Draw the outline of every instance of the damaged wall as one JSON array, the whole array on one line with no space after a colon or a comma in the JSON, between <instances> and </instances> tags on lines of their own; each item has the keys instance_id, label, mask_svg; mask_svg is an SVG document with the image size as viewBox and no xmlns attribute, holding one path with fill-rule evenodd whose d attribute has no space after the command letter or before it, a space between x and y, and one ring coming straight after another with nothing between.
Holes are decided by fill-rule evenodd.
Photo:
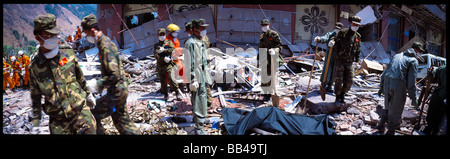
<instances>
[{"instance_id":1,"label":"damaged wall","mask_svg":"<svg viewBox=\"0 0 450 159\"><path fill-rule=\"evenodd\" d=\"M124 42L124 49L132 49L131 54L139 58L143 58L146 56L153 54L153 46L157 41L156 32L158 28L165 28L171 23L168 19L161 21L150 21L130 30L140 45L138 45L128 31L123 32ZM206 28L210 43L215 43L215 27L213 22L213 18L212 9L209 7L199 9L180 13L171 14L170 17L175 24L179 26L181 30L182 30L178 36L178 38L181 44L181 47L185 47L183 41L187 38L187 34L183 32L184 30L184 24L192 20L193 19L204 18L210 26Z\"/></svg>"},{"instance_id":2,"label":"damaged wall","mask_svg":"<svg viewBox=\"0 0 450 159\"><path fill-rule=\"evenodd\" d=\"M118 32L122 30L122 23L120 17L119 17L114 9L111 4L103 4L101 5L97 5L97 14L96 16L98 20L98 24L100 28L101 31L111 39L113 40L114 38L117 39L118 43L123 46L123 42L121 34L117 34ZM122 15L122 8L123 4L114 4L115 9L116 8L119 15Z\"/></svg>"},{"instance_id":3,"label":"damaged wall","mask_svg":"<svg viewBox=\"0 0 450 159\"><path fill-rule=\"evenodd\" d=\"M294 42L307 41L311 41L313 34L323 35L328 32L333 30L333 28L336 22L336 5L296 5L296 9L297 15L296 13L295 28L295 35Z\"/></svg>"},{"instance_id":4,"label":"damaged wall","mask_svg":"<svg viewBox=\"0 0 450 159\"><path fill-rule=\"evenodd\" d=\"M259 43L259 36L263 33L261 29L260 23L262 19L267 17L270 21L272 29L274 27L276 31L282 35L281 39L283 44L292 43L292 29L294 25L293 20L294 5L283 5L270 8L265 5L260 5L264 12L260 9L258 5L252 4L254 5L217 5L217 37L222 40L229 42Z\"/></svg>"}]
</instances>

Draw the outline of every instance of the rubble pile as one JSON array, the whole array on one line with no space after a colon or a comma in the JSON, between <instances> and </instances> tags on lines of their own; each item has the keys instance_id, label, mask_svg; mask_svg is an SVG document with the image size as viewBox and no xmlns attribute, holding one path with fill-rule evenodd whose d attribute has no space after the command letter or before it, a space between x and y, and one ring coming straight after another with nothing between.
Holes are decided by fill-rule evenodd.
<instances>
[{"instance_id":1,"label":"rubble pile","mask_svg":"<svg viewBox=\"0 0 450 159\"><path fill-rule=\"evenodd\" d=\"M32 113L30 91L26 91L10 92L8 89L7 94L9 95L3 95L3 134L30 134L33 125L31 121ZM49 123L49 116L42 112L42 118L40 124L39 129L37 133L40 134L50 134L49 127L48 129Z\"/></svg>"},{"instance_id":2,"label":"rubble pile","mask_svg":"<svg viewBox=\"0 0 450 159\"><path fill-rule=\"evenodd\" d=\"M175 100L175 92L169 93L169 100L165 102L162 95L159 91L160 83L156 81L156 60L150 57L143 60L138 60L125 55L121 55L124 69L132 82L128 87L128 94L127 105L130 117L140 131L142 135L192 135L194 129L193 115L190 94L186 87L180 87L184 96L180 101ZM371 62L362 60L363 64L355 64L354 69L353 86L345 96L346 105L340 107L334 105L335 95L328 91L324 102L318 94L321 85L320 78L322 71L323 61L316 62L318 66L313 72L309 88L309 93L306 105L309 110L305 113L310 115L321 114L327 114L330 121L336 123L334 127L338 135L377 135L382 134L374 128L380 120L380 114L385 98L377 95L379 88L381 72L382 67ZM237 108L251 111L261 107L272 106L272 102L262 101L263 96L260 92L260 79L258 71L250 61L255 57L238 58L223 54L217 49L211 59L211 70L216 73L214 78L223 77L223 72L235 74L235 83L214 83L212 88L213 100L212 106L208 108L208 114L205 128L210 135L221 135L226 133L223 128L222 108ZM29 134L32 125L30 121L31 111L31 102L29 90L13 92L7 91L8 95L3 95L3 134ZM277 72L277 94L280 98L278 107L288 113L297 113L296 111L307 92L311 66L307 68L300 68L303 72L293 74L288 68ZM410 135L418 116L419 112L411 107L408 98L402 117L401 131L396 131L397 135ZM119 133L114 125L111 116L101 120L107 135L118 135ZM39 134L49 134L48 123L49 117L43 113L39 130ZM260 130L251 134L256 135L267 133ZM93 55L88 55L88 59L93 59ZM425 110L423 118L427 117ZM241 82L237 83L238 78Z\"/></svg>"}]
</instances>

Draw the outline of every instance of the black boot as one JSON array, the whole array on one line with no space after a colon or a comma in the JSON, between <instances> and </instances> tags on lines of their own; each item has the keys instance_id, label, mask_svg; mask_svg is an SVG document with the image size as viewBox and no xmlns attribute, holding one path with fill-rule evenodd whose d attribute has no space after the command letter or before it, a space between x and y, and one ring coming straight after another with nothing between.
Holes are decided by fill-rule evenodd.
<instances>
[{"instance_id":1,"label":"black boot","mask_svg":"<svg viewBox=\"0 0 450 159\"><path fill-rule=\"evenodd\" d=\"M182 99L181 95L177 89L176 94L176 99L179 101L181 101L181 97Z\"/></svg>"},{"instance_id":2,"label":"black boot","mask_svg":"<svg viewBox=\"0 0 450 159\"><path fill-rule=\"evenodd\" d=\"M169 97L168 93L165 93L164 96L164 101L168 102L166 101L168 101L168 97Z\"/></svg>"},{"instance_id":3,"label":"black boot","mask_svg":"<svg viewBox=\"0 0 450 159\"><path fill-rule=\"evenodd\" d=\"M340 102L343 106L344 105L346 104L344 98L345 100L345 96L344 95L346 94L342 93L341 92L340 98Z\"/></svg>"},{"instance_id":4,"label":"black boot","mask_svg":"<svg viewBox=\"0 0 450 159\"><path fill-rule=\"evenodd\" d=\"M382 114L380 116L380 120L376 127L374 128L377 129L378 129L381 134L384 133L385 129L385 125L387 121L388 117L387 119L388 114L388 110L382 110Z\"/></svg>"},{"instance_id":5,"label":"black boot","mask_svg":"<svg viewBox=\"0 0 450 159\"><path fill-rule=\"evenodd\" d=\"M335 101L335 105L338 106L342 105L341 104L340 100L341 102L340 97L340 95L336 95Z\"/></svg>"}]
</instances>

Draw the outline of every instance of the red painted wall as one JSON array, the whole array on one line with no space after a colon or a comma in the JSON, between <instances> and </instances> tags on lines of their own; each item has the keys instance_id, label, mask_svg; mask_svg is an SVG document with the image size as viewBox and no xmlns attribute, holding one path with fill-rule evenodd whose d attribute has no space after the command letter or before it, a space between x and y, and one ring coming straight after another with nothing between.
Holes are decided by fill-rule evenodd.
<instances>
[{"instance_id":1,"label":"red painted wall","mask_svg":"<svg viewBox=\"0 0 450 159\"><path fill-rule=\"evenodd\" d=\"M169 18L169 11L167 11L167 7L171 5L162 4L158 4L158 22L165 21L163 20L168 20Z\"/></svg>"},{"instance_id":2,"label":"red painted wall","mask_svg":"<svg viewBox=\"0 0 450 159\"><path fill-rule=\"evenodd\" d=\"M110 37L111 39L116 38L119 45L123 44L121 36L121 34L117 34L121 29L122 24L121 17L119 17L114 9L111 4L98 4L97 7L97 14L98 24L99 26L101 31L106 35L107 35L107 28L111 28L111 35L114 37ZM106 18L102 18L101 16L103 10L107 10L111 8L113 12L111 17ZM122 4L113 4L116 9L119 15L122 16Z\"/></svg>"}]
</instances>

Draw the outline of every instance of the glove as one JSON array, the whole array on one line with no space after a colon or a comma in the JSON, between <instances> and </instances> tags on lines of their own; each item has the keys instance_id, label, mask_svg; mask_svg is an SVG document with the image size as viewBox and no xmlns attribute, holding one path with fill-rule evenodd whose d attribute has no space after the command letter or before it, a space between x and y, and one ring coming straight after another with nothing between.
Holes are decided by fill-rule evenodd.
<instances>
[{"instance_id":1,"label":"glove","mask_svg":"<svg viewBox=\"0 0 450 159\"><path fill-rule=\"evenodd\" d=\"M190 90L192 91L196 91L198 89L199 85L197 82L193 82L190 86Z\"/></svg>"},{"instance_id":2,"label":"glove","mask_svg":"<svg viewBox=\"0 0 450 159\"><path fill-rule=\"evenodd\" d=\"M167 64L168 63L172 60L167 56L164 58L164 60Z\"/></svg>"},{"instance_id":3,"label":"glove","mask_svg":"<svg viewBox=\"0 0 450 159\"><path fill-rule=\"evenodd\" d=\"M333 47L335 45L335 41L334 40L330 40L328 44L328 47Z\"/></svg>"},{"instance_id":4,"label":"glove","mask_svg":"<svg viewBox=\"0 0 450 159\"><path fill-rule=\"evenodd\" d=\"M271 55L275 55L275 50L273 49L269 49L269 54Z\"/></svg>"},{"instance_id":5,"label":"glove","mask_svg":"<svg viewBox=\"0 0 450 159\"><path fill-rule=\"evenodd\" d=\"M320 41L320 37L318 36L317 35L314 39L315 42L319 42Z\"/></svg>"},{"instance_id":6,"label":"glove","mask_svg":"<svg viewBox=\"0 0 450 159\"><path fill-rule=\"evenodd\" d=\"M184 54L180 56L179 55L178 59L183 60L184 60Z\"/></svg>"},{"instance_id":7,"label":"glove","mask_svg":"<svg viewBox=\"0 0 450 159\"><path fill-rule=\"evenodd\" d=\"M379 95L377 96L381 96L383 92L383 89L380 89L377 94Z\"/></svg>"},{"instance_id":8,"label":"glove","mask_svg":"<svg viewBox=\"0 0 450 159\"><path fill-rule=\"evenodd\" d=\"M94 79L88 80L86 83L88 89L91 93L95 92L99 92L99 87L97 83L97 81L94 77Z\"/></svg>"},{"instance_id":9,"label":"glove","mask_svg":"<svg viewBox=\"0 0 450 159\"><path fill-rule=\"evenodd\" d=\"M164 47L158 47L160 48L155 51L158 53L160 53L164 51L165 50Z\"/></svg>"},{"instance_id":10,"label":"glove","mask_svg":"<svg viewBox=\"0 0 450 159\"><path fill-rule=\"evenodd\" d=\"M92 94L91 92L87 98L86 97L86 102L87 106L88 106L92 109L94 109L96 104L96 99L95 98Z\"/></svg>"},{"instance_id":11,"label":"glove","mask_svg":"<svg viewBox=\"0 0 450 159\"><path fill-rule=\"evenodd\" d=\"M417 99L413 99L411 103L412 106L417 107L418 105L418 100Z\"/></svg>"}]
</instances>

